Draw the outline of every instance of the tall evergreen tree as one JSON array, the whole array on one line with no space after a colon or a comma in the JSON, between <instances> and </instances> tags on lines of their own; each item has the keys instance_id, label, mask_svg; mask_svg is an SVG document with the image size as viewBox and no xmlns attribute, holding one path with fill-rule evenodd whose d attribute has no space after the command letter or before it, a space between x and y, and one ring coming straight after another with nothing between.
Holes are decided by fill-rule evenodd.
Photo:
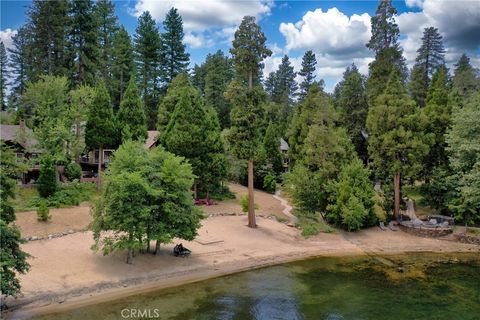
<instances>
[{"instance_id":1,"label":"tall evergreen tree","mask_svg":"<svg viewBox=\"0 0 480 320\"><path fill-rule=\"evenodd\" d=\"M402 50L399 45L398 41L399 35L399 30L398 26L395 22L395 18L397 11L392 5L392 0L381 0L377 8L375 16L371 17L372 32L372 36L366 46L375 53L375 60L369 64L369 75L366 86L369 103L373 103L378 95L382 94L386 87L390 75L393 69L397 69L400 73L402 82L404 81L407 73L405 61L402 55Z\"/></svg>"},{"instance_id":2,"label":"tall evergreen tree","mask_svg":"<svg viewBox=\"0 0 480 320\"><path fill-rule=\"evenodd\" d=\"M159 99L159 92L160 88L159 77L159 69L163 62L160 50L162 45L160 35L154 20L147 10L138 18L138 23L134 37L135 61L137 69L139 86L141 92L149 130L155 126L157 108Z\"/></svg>"},{"instance_id":3,"label":"tall evergreen tree","mask_svg":"<svg viewBox=\"0 0 480 320\"><path fill-rule=\"evenodd\" d=\"M385 182L390 178L394 177L394 216L398 218L400 203L401 179L411 179L417 176L422 168L422 161L428 152L428 146L432 138L430 135L424 133L425 118L418 112L414 101L409 98L401 81L398 71L394 70L387 85L385 92L378 97L373 105L368 109L367 126L369 135L368 150L377 178Z\"/></svg>"},{"instance_id":4,"label":"tall evergreen tree","mask_svg":"<svg viewBox=\"0 0 480 320\"><path fill-rule=\"evenodd\" d=\"M189 60L189 55L186 51L183 42L184 35L182 18L176 8L171 8L167 14L163 23L165 32L162 35L162 56L164 59L163 70L164 84L166 85L169 83L179 74L187 71Z\"/></svg>"},{"instance_id":5,"label":"tall evergreen tree","mask_svg":"<svg viewBox=\"0 0 480 320\"><path fill-rule=\"evenodd\" d=\"M29 49L31 46L31 32L29 32L28 25L18 29L17 33L12 38L13 45L8 50L10 58L9 67L12 73L12 81L9 83L12 87L12 93L14 102L16 105L21 95L25 92L26 83L29 78L30 72L32 67L31 63L32 59Z\"/></svg>"},{"instance_id":6,"label":"tall evergreen tree","mask_svg":"<svg viewBox=\"0 0 480 320\"><path fill-rule=\"evenodd\" d=\"M460 94L463 99L467 98L473 93L480 89L480 78L476 74L476 70L470 65L470 60L466 54L463 54L455 65L453 80L453 88L454 92Z\"/></svg>"},{"instance_id":7,"label":"tall evergreen tree","mask_svg":"<svg viewBox=\"0 0 480 320\"><path fill-rule=\"evenodd\" d=\"M135 72L134 55L131 39L126 29L122 26L116 34L113 40L112 57L112 98L115 108L118 108L128 84L132 76Z\"/></svg>"},{"instance_id":8,"label":"tall evergreen tree","mask_svg":"<svg viewBox=\"0 0 480 320\"><path fill-rule=\"evenodd\" d=\"M207 68L205 79L205 87L204 91L205 101L205 105L214 109L218 114L220 125L222 129L230 127L230 116L231 106L229 102L225 99L224 94L229 84L232 80L234 75L231 60L225 56L223 52L219 50L214 55L208 55L205 63Z\"/></svg>"},{"instance_id":9,"label":"tall evergreen tree","mask_svg":"<svg viewBox=\"0 0 480 320\"><path fill-rule=\"evenodd\" d=\"M368 159L367 143L365 135L366 129L366 121L368 109L367 101L365 91L365 79L359 72L357 67L353 64L347 68L344 73L343 78L335 90L339 92L335 98L335 105L340 115L340 120L346 128L350 138L354 145L358 155L361 160L366 163Z\"/></svg>"},{"instance_id":10,"label":"tall evergreen tree","mask_svg":"<svg viewBox=\"0 0 480 320\"><path fill-rule=\"evenodd\" d=\"M445 51L442 41L442 37L439 33L437 28L430 27L424 29L421 46L417 51L418 54L416 58L416 62L411 74L410 85L410 92L415 101L421 106L425 106L425 100L430 82L431 77L437 69L445 63L444 57Z\"/></svg>"},{"instance_id":11,"label":"tall evergreen tree","mask_svg":"<svg viewBox=\"0 0 480 320\"><path fill-rule=\"evenodd\" d=\"M94 14L94 3L90 0L72 0L70 3L69 13L70 17L70 29L68 41L69 67L69 77L71 85L74 86L81 84L88 85L94 85L96 81L95 77L98 70L99 58L98 35L98 24Z\"/></svg>"},{"instance_id":12,"label":"tall evergreen tree","mask_svg":"<svg viewBox=\"0 0 480 320\"><path fill-rule=\"evenodd\" d=\"M117 115L118 124L122 131L122 140L124 141L128 139L137 140L145 140L147 137L147 132L146 117L140 96L134 78L132 77L120 105Z\"/></svg>"},{"instance_id":13,"label":"tall evergreen tree","mask_svg":"<svg viewBox=\"0 0 480 320\"><path fill-rule=\"evenodd\" d=\"M312 85L315 80L316 75L314 74L316 67L315 67L317 63L315 55L312 50L307 50L302 59L302 68L299 74L303 79L300 85L300 99L303 100L306 98L308 91L309 87Z\"/></svg>"},{"instance_id":14,"label":"tall evergreen tree","mask_svg":"<svg viewBox=\"0 0 480 320\"><path fill-rule=\"evenodd\" d=\"M101 189L101 176L103 157L103 148L115 147L118 141L118 132L109 95L107 90L103 81L100 82L96 89L96 93L92 104L89 111L85 132L85 143L89 149L99 149L98 174L98 188Z\"/></svg>"},{"instance_id":15,"label":"tall evergreen tree","mask_svg":"<svg viewBox=\"0 0 480 320\"><path fill-rule=\"evenodd\" d=\"M231 85L231 95L239 95L239 97L232 97L235 102L231 117L232 123L232 127L229 135L230 145L233 146L233 151L239 158L248 160L248 194L249 198L248 209L249 227L256 228L254 205L253 176L253 160L256 149L256 143L259 139L257 126L258 125L261 96L259 89L254 89L253 85L254 79L259 76L263 67L262 60L271 55L271 51L265 46L266 38L260 27L252 16L245 16L237 30L236 30L230 51L233 57L234 65L238 75L248 82L248 94L242 94L235 89L240 88L239 83Z\"/></svg>"},{"instance_id":16,"label":"tall evergreen tree","mask_svg":"<svg viewBox=\"0 0 480 320\"><path fill-rule=\"evenodd\" d=\"M8 62L8 58L5 47L3 41L1 41L0 44L0 95L1 111L6 110L6 98L7 80L9 77Z\"/></svg>"},{"instance_id":17,"label":"tall evergreen tree","mask_svg":"<svg viewBox=\"0 0 480 320\"><path fill-rule=\"evenodd\" d=\"M20 246L24 241L21 237L19 228L13 223L16 219L14 209L10 200L15 197L15 192L16 180L21 171L19 164L13 151L7 147L3 142L0 142L0 200L0 253L1 257L0 278L0 291L3 296L14 296L20 292L20 282L16 275L26 273L29 269L29 265L26 261L28 254L21 250Z\"/></svg>"},{"instance_id":18,"label":"tall evergreen tree","mask_svg":"<svg viewBox=\"0 0 480 320\"><path fill-rule=\"evenodd\" d=\"M58 76L59 75L66 75L68 65L66 53L67 37L70 22L68 15L69 8L67 0L51 1L34 0L28 10L29 22L29 28L32 33L32 41L29 49L33 58L32 69L33 69L32 76L29 80L36 81L40 76L45 74Z\"/></svg>"},{"instance_id":19,"label":"tall evergreen tree","mask_svg":"<svg viewBox=\"0 0 480 320\"><path fill-rule=\"evenodd\" d=\"M283 156L280 149L280 137L274 124L270 122L267 128L264 138L263 142L263 146L266 156L267 160L267 164L271 167L275 174L281 174L283 171Z\"/></svg>"},{"instance_id":20,"label":"tall evergreen tree","mask_svg":"<svg viewBox=\"0 0 480 320\"><path fill-rule=\"evenodd\" d=\"M197 90L191 86L188 76L185 72L175 77L167 90L167 92L160 104L158 110L158 118L156 127L159 132L160 141L162 138L162 136L166 129L169 123L176 106L179 100L179 95L186 87L190 95L192 102L197 94Z\"/></svg>"},{"instance_id":21,"label":"tall evergreen tree","mask_svg":"<svg viewBox=\"0 0 480 320\"><path fill-rule=\"evenodd\" d=\"M225 168L225 162L223 142L220 137L220 130L216 116L212 119L211 115L208 110L204 106L198 91L190 85L182 87L178 92L178 101L168 124L160 140L167 150L177 155L185 157L192 165L192 171L197 177L195 184L208 195L209 191L225 177L225 170L221 170ZM196 92L192 97L192 90Z\"/></svg>"},{"instance_id":22,"label":"tall evergreen tree","mask_svg":"<svg viewBox=\"0 0 480 320\"><path fill-rule=\"evenodd\" d=\"M445 65L437 69L432 78L432 83L426 101L426 107L423 109L427 122L424 132L432 134L434 138L429 148L429 152L424 161L423 166L424 175L427 179L431 177L433 169L440 166L444 167L448 165L448 156L446 150L445 134L451 122L452 103L449 99L449 93L448 72Z\"/></svg>"},{"instance_id":23,"label":"tall evergreen tree","mask_svg":"<svg viewBox=\"0 0 480 320\"><path fill-rule=\"evenodd\" d=\"M117 16L115 14L115 7L111 0L97 0L94 11L95 17L97 21L98 31L99 57L98 59L99 63L98 67L101 75L105 81L111 95L112 95L114 91L112 85L112 76L113 52L114 49L113 44L115 36L119 29Z\"/></svg>"},{"instance_id":24,"label":"tall evergreen tree","mask_svg":"<svg viewBox=\"0 0 480 320\"><path fill-rule=\"evenodd\" d=\"M277 103L286 102L291 104L293 99L296 95L298 89L298 85L295 79L297 75L287 55L282 58L282 61L278 69L275 74L273 91L272 94L272 100Z\"/></svg>"}]
</instances>

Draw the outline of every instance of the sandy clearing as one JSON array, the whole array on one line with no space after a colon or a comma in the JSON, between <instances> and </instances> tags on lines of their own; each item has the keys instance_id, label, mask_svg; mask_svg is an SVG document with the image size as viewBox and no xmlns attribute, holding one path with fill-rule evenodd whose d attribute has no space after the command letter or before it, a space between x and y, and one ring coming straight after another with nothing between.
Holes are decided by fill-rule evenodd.
<instances>
[{"instance_id":1,"label":"sandy clearing","mask_svg":"<svg viewBox=\"0 0 480 320\"><path fill-rule=\"evenodd\" d=\"M23 296L15 300L9 299L8 303L16 309L13 314L16 318L27 312L51 312L84 304L95 303L102 299L111 299L144 291L168 286L172 286L254 268L317 256L359 255L368 254L393 254L414 251L457 252L471 252L480 253L480 246L470 245L448 241L415 237L400 231L384 231L374 228L356 233L323 234L307 239L301 238L300 231L270 219L258 218L258 229L247 228L247 218L243 216L218 216L205 219L199 233L199 237L208 237L224 240L207 246L194 241L182 243L194 252L187 258L175 258L170 254L174 244L164 246L160 255L138 254L132 266L125 263L125 252L107 256L93 252L89 249L93 242L91 232L82 232L55 239L29 242L23 245L23 249L34 256L29 260L32 267L29 273L20 276L23 289Z\"/></svg>"}]
</instances>

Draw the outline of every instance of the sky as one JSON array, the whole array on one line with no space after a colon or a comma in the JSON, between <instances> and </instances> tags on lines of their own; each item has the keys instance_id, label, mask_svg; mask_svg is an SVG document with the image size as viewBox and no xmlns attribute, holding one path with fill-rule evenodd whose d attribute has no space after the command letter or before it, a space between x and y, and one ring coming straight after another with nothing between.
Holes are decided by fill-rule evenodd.
<instances>
[{"instance_id":1,"label":"sky","mask_svg":"<svg viewBox=\"0 0 480 320\"><path fill-rule=\"evenodd\" d=\"M354 62L363 74L368 74L368 65L373 59L373 55L365 46L371 35L370 19L375 13L379 1L324 1L220 0L126 0L114 1L119 22L125 26L132 36L135 32L138 16L145 11L149 11L157 22L160 30L166 13L171 7L176 7L183 18L185 33L184 41L191 56L191 66L202 63L208 53L212 53L220 49L228 53L235 30L245 15L255 15L267 38L267 44L274 54L265 60L264 74L276 70L284 55L288 54L296 72L300 70L302 57L305 51L313 49L317 58L317 79L325 79L326 91L330 92L341 78L346 67ZM398 12L396 19L400 29L400 42L409 67L413 65L424 28L432 26L438 28L444 40L447 66L451 69L462 53L466 53L475 67L480 69L480 0L457 1L453 0L405 0L407 1L392 1ZM15 34L17 29L25 23L27 10L31 1L1 0L0 38L8 48L11 44L11 36Z\"/></svg>"}]
</instances>

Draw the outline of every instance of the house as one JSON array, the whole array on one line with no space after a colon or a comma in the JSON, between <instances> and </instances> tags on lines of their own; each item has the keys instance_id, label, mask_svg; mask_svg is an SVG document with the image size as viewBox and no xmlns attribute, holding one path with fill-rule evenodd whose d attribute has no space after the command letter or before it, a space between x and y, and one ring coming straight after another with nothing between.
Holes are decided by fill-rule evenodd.
<instances>
[{"instance_id":1,"label":"house","mask_svg":"<svg viewBox=\"0 0 480 320\"><path fill-rule=\"evenodd\" d=\"M284 172L288 172L289 165L289 161L288 154L289 146L287 142L282 138L280 138L280 149L283 155L283 164Z\"/></svg>"},{"instance_id":2,"label":"house","mask_svg":"<svg viewBox=\"0 0 480 320\"><path fill-rule=\"evenodd\" d=\"M98 170L99 154L99 150L95 149L83 154L80 160L80 164L82 168L82 182L92 182L96 181L97 172ZM146 149L152 149L158 145L158 139L159 131L153 130L147 132L147 138L144 145ZM111 160L112 156L116 149L103 149L102 168L105 168Z\"/></svg>"},{"instance_id":3,"label":"house","mask_svg":"<svg viewBox=\"0 0 480 320\"><path fill-rule=\"evenodd\" d=\"M39 165L39 157L42 152L38 145L38 141L34 136L33 131L25 125L25 123L22 119L18 125L12 125L0 124L0 140L4 142L8 146L13 149L16 154L17 161L28 164L27 172L24 173L21 179L23 184L27 184L34 183L38 178L40 166Z\"/></svg>"}]
</instances>

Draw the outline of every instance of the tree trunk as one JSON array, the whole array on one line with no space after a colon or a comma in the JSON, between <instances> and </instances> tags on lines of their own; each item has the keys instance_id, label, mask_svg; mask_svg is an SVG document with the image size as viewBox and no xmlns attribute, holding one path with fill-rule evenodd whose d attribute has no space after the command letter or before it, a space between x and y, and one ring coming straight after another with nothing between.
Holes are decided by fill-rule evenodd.
<instances>
[{"instance_id":1,"label":"tree trunk","mask_svg":"<svg viewBox=\"0 0 480 320\"><path fill-rule=\"evenodd\" d=\"M400 202L400 182L401 176L399 172L397 172L394 177L394 217L397 221L399 220Z\"/></svg>"},{"instance_id":2,"label":"tree trunk","mask_svg":"<svg viewBox=\"0 0 480 320\"><path fill-rule=\"evenodd\" d=\"M158 240L156 240L155 249L154 254L156 255L160 253L160 241Z\"/></svg>"},{"instance_id":3,"label":"tree trunk","mask_svg":"<svg viewBox=\"0 0 480 320\"><path fill-rule=\"evenodd\" d=\"M252 90L253 86L253 75L251 71L249 73L249 77L248 81L249 85L249 90Z\"/></svg>"},{"instance_id":4,"label":"tree trunk","mask_svg":"<svg viewBox=\"0 0 480 320\"><path fill-rule=\"evenodd\" d=\"M194 199L197 200L197 184L195 181L194 186Z\"/></svg>"},{"instance_id":5,"label":"tree trunk","mask_svg":"<svg viewBox=\"0 0 480 320\"><path fill-rule=\"evenodd\" d=\"M97 184L97 188L99 192L101 189L101 174L102 170L103 154L103 148L99 148L98 165L98 169Z\"/></svg>"},{"instance_id":6,"label":"tree trunk","mask_svg":"<svg viewBox=\"0 0 480 320\"><path fill-rule=\"evenodd\" d=\"M132 264L133 262L133 249L131 248L129 248L127 256L127 260L126 263L128 264ZM129 235L129 239L130 245L131 245L133 241L133 234L131 231Z\"/></svg>"},{"instance_id":7,"label":"tree trunk","mask_svg":"<svg viewBox=\"0 0 480 320\"><path fill-rule=\"evenodd\" d=\"M256 224L254 206L254 187L253 166L253 160L248 160L248 195L249 199L248 206L248 226L252 228L256 228Z\"/></svg>"}]
</instances>

